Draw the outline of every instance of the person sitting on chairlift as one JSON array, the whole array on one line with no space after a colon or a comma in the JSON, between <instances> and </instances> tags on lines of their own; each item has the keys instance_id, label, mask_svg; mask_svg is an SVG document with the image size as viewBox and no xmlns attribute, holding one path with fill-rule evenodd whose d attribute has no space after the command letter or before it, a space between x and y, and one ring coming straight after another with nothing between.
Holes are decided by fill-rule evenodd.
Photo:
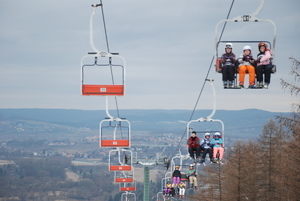
<instances>
[{"instance_id":1,"label":"person sitting on chairlift","mask_svg":"<svg viewBox=\"0 0 300 201\"><path fill-rule=\"evenodd\" d=\"M222 55L221 60L222 78L224 88L233 88L234 86L234 81L235 67L236 57L232 50L233 45L231 43L227 43L225 46L225 53Z\"/></svg>"},{"instance_id":2,"label":"person sitting on chairlift","mask_svg":"<svg viewBox=\"0 0 300 201\"><path fill-rule=\"evenodd\" d=\"M201 147L202 151L203 149L202 159L201 163L205 163L205 159L208 152L210 160L212 162L213 162L212 147L211 141L210 138L210 133L205 133L204 139L200 141L202 142L200 143Z\"/></svg>"},{"instance_id":3,"label":"person sitting on chairlift","mask_svg":"<svg viewBox=\"0 0 300 201\"><path fill-rule=\"evenodd\" d=\"M216 132L214 135L214 137L211 142L211 143L213 146L213 157L215 162L221 162L224 154L223 141L219 132ZM217 154L219 151L219 161L217 158Z\"/></svg>"},{"instance_id":4,"label":"person sitting on chairlift","mask_svg":"<svg viewBox=\"0 0 300 201\"><path fill-rule=\"evenodd\" d=\"M268 86L270 83L271 76L272 70L272 64L270 60L271 58L271 50L269 50L267 44L264 42L262 42L258 44L259 54L258 52L256 63L257 61L256 72L256 73L258 85L259 88L268 88ZM264 80L263 79L263 73L264 75ZM264 82L263 84L263 80Z\"/></svg>"},{"instance_id":5,"label":"person sitting on chairlift","mask_svg":"<svg viewBox=\"0 0 300 201\"><path fill-rule=\"evenodd\" d=\"M198 137L197 138L196 133L197 132L193 131L187 142L188 146L188 150L191 158L196 162L199 162L200 156L200 150L201 152L200 145L200 141ZM194 151L196 151L196 159L195 161Z\"/></svg>"},{"instance_id":6,"label":"person sitting on chairlift","mask_svg":"<svg viewBox=\"0 0 300 201\"><path fill-rule=\"evenodd\" d=\"M195 189L196 191L197 189L198 184L197 181L197 172L194 168L194 165L192 164L188 167L190 167L188 171L186 173L187 177L188 176L190 184L190 187Z\"/></svg>"},{"instance_id":7,"label":"person sitting on chairlift","mask_svg":"<svg viewBox=\"0 0 300 201\"><path fill-rule=\"evenodd\" d=\"M173 183L175 186L176 187L178 187L179 184L181 179L181 173L179 169L179 166L176 166L174 171L172 175Z\"/></svg>"},{"instance_id":8,"label":"person sitting on chairlift","mask_svg":"<svg viewBox=\"0 0 300 201\"><path fill-rule=\"evenodd\" d=\"M255 88L255 69L254 64L255 66L255 61L251 53L251 47L249 46L244 46L243 50L243 54L239 57L238 61L240 64L238 70L239 68L239 86L243 88L244 88L244 82L246 71L248 71L249 75L249 88Z\"/></svg>"},{"instance_id":9,"label":"person sitting on chairlift","mask_svg":"<svg viewBox=\"0 0 300 201\"><path fill-rule=\"evenodd\" d=\"M179 185L179 196L180 198L184 198L186 185L185 184L182 180Z\"/></svg>"}]
</instances>

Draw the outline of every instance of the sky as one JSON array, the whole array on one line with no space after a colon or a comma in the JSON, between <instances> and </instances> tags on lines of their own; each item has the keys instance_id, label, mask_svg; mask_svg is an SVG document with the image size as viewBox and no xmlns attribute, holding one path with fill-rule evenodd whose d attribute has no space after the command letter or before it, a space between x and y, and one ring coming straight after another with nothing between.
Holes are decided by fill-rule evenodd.
<instances>
[{"instance_id":1,"label":"sky","mask_svg":"<svg viewBox=\"0 0 300 201\"><path fill-rule=\"evenodd\" d=\"M260 19L269 19L276 23L276 46L274 60L277 67L277 73L272 76L269 89L257 90L224 90L222 86L221 75L214 72L214 67L210 65L213 58L215 46L215 29L218 22L227 16L232 0L191 0L187 1L169 0L154 0L150 1L138 0L102 0L110 52L116 52L126 59L126 69L125 96L117 98L118 109L185 109L189 110L198 109L213 109L213 96L212 89L209 83L204 81L206 77L213 79L216 92L216 109L228 110L259 109L274 112L290 112L292 103L299 102L299 98L292 96L289 91L281 89L280 78L294 83L294 79L290 74L292 63L289 57L293 57L299 60L300 30L300 0L281 1L277 0L265 0L264 6L256 17ZM36 0L1 0L0 15L0 71L0 108L47 108L97 110L105 109L105 96L81 96L81 58L91 51L90 41L89 22L92 9L91 4L97 4L100 0L87 0L83 1L59 0L44 1ZM228 23L221 40L265 40L272 41L274 36L273 26L268 23ZM233 18L241 15L253 13L260 4L261 0L235 0L229 18ZM107 52L102 21L102 14L99 6L96 12L94 20L94 42L97 49ZM108 97L108 107L112 110L116 108L115 97ZM247 44L234 45L233 51L238 57L242 52L242 46ZM250 44L255 56L257 53L257 44ZM225 50L221 45L217 52L221 53ZM197 102L200 92L201 96Z\"/></svg>"}]
</instances>

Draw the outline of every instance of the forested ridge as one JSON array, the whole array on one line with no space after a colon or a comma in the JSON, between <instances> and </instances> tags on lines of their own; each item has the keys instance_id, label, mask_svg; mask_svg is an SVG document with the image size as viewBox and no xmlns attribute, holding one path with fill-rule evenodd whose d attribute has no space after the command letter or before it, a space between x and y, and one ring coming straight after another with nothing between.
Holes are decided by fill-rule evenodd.
<instances>
[{"instance_id":1,"label":"forested ridge","mask_svg":"<svg viewBox=\"0 0 300 201\"><path fill-rule=\"evenodd\" d=\"M292 110L292 114L288 117L278 116L274 119L269 120L265 125L257 140L245 142L237 141L230 150L227 150L227 159L224 165L216 165L205 168L199 178L201 185L200 190L197 195L193 196L193 200L210 201L210 200L227 201L241 201L245 200L266 201L298 201L300 198L300 172L299 167L300 161L299 157L300 153L300 103L295 103L291 106ZM290 91L292 95L299 96L300 92L300 87L293 83L281 80L283 88ZM296 83L299 83L300 79L299 66L300 62L293 58L291 58L293 65L291 73L295 78Z\"/></svg>"}]
</instances>

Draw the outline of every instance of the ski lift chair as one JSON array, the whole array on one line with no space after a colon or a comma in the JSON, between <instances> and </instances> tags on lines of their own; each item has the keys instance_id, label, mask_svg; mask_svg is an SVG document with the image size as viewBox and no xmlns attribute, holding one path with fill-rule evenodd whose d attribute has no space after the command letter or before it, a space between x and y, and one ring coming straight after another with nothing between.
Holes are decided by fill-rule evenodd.
<instances>
[{"instance_id":1,"label":"ski lift chair","mask_svg":"<svg viewBox=\"0 0 300 201\"><path fill-rule=\"evenodd\" d=\"M116 149L110 150L109 155L109 171L133 171L132 162L132 153L130 150L121 148L114 148ZM127 154L125 153L129 153L130 157L130 163L128 164L127 165L124 161L124 156ZM114 153L116 153L115 155L111 155Z\"/></svg>"},{"instance_id":2,"label":"ski lift chair","mask_svg":"<svg viewBox=\"0 0 300 201\"><path fill-rule=\"evenodd\" d=\"M108 118L101 121L99 126L100 128L99 138L100 138L99 142L99 146L103 148L110 148L119 147L128 148L130 147L131 129L130 122L127 120L123 118Z\"/></svg>"},{"instance_id":3,"label":"ski lift chair","mask_svg":"<svg viewBox=\"0 0 300 201\"><path fill-rule=\"evenodd\" d=\"M116 53L108 53L102 52L100 53L92 52L82 58L81 63L81 81L82 95L89 95L112 96L123 96L125 92L125 62L124 58L120 56ZM115 63L113 63L113 59L118 61Z\"/></svg>"}]
</instances>

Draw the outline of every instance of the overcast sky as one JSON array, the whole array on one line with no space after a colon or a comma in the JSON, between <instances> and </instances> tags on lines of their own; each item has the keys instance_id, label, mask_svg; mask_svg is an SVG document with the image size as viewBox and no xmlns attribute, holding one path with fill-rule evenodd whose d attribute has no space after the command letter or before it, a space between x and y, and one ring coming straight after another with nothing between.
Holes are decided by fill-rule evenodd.
<instances>
[{"instance_id":1,"label":"overcast sky","mask_svg":"<svg viewBox=\"0 0 300 201\"><path fill-rule=\"evenodd\" d=\"M126 87L126 96L117 98L119 109L193 109L209 69L214 51L214 41L216 24L227 16L232 0L190 0L186 1L170 0L103 0L110 52L117 52L126 59L127 66ZM45 1L37 0L1 0L0 13L0 41L1 45L0 54L0 108L51 108L97 110L105 109L105 98L97 96L82 96L80 86L81 58L91 51L89 40L89 20L92 9L91 4L100 2L95 0L86 0L76 1L66 0L62 1L58 0ZM294 57L299 60L300 32L300 0L283 1L275 0L266 0L263 9L256 17L263 19L269 19L275 22L277 27L277 39L275 55L275 60L277 67L277 73L272 76L271 84L268 90L226 90L222 89L221 74L214 73L214 67L210 70L208 78L214 79L217 96L217 109L236 110L254 108L275 112L289 112L293 102L300 101L295 97L291 96L289 92L283 90L280 84L280 78L293 82L290 72L292 64L288 57ZM229 23L225 30L222 40L273 40L273 28L269 23ZM235 0L229 19L254 12L260 4L260 0ZM100 8L95 15L95 46L102 51L107 51L102 24ZM197 109L212 109L212 91L210 85L206 83L198 104ZM242 47L235 45L233 52L238 56L242 51ZM115 107L114 98L109 98L111 109ZM256 56L257 50L257 44L250 44ZM224 47L220 47L221 54Z\"/></svg>"}]
</instances>

